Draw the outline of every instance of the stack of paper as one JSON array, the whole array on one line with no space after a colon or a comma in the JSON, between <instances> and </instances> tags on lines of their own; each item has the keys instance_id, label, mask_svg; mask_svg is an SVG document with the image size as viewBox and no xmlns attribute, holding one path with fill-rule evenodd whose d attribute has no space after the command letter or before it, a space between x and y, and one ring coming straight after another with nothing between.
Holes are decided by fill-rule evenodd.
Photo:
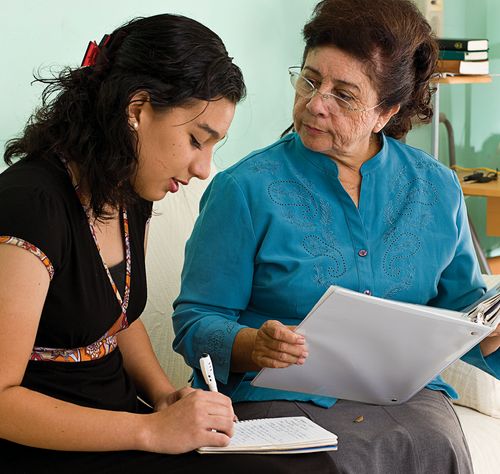
<instances>
[{"instance_id":1,"label":"stack of paper","mask_svg":"<svg viewBox=\"0 0 500 474\"><path fill-rule=\"evenodd\" d=\"M198 452L203 454L226 453L265 454L285 454L337 450L337 436L305 417L283 417L279 418L258 419L236 422L234 435L229 445L225 447L199 447Z\"/></svg>"}]
</instances>

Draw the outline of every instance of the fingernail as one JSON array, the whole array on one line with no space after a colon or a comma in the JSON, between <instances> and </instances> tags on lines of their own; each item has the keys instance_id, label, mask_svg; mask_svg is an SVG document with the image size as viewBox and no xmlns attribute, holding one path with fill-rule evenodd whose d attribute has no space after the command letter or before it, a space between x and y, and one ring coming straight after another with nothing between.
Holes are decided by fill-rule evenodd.
<instances>
[{"instance_id":1,"label":"fingernail","mask_svg":"<svg viewBox=\"0 0 500 474\"><path fill-rule=\"evenodd\" d=\"M304 352L302 356L304 359L308 357L309 356L309 352L305 351L307 352Z\"/></svg>"}]
</instances>

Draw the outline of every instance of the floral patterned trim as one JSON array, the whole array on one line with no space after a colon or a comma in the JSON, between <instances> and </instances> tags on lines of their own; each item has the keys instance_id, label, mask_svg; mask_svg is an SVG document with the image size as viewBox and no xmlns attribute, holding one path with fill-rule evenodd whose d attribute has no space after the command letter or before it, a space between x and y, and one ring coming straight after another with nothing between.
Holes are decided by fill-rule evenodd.
<instances>
[{"instance_id":1,"label":"floral patterned trim","mask_svg":"<svg viewBox=\"0 0 500 474\"><path fill-rule=\"evenodd\" d=\"M50 260L40 249L26 241L22 239L10 236L0 236L0 244L7 244L14 245L18 247L22 248L28 251L38 258L42 262L46 268L49 274L50 280L52 280L55 273L54 268Z\"/></svg>"},{"instance_id":2,"label":"floral patterned trim","mask_svg":"<svg viewBox=\"0 0 500 474\"><path fill-rule=\"evenodd\" d=\"M33 361L74 362L81 362L99 359L111 353L117 346L117 339L115 334L106 338L102 338L90 345L85 347L74 349L59 349L38 347L34 347L29 360Z\"/></svg>"},{"instance_id":3,"label":"floral patterned trim","mask_svg":"<svg viewBox=\"0 0 500 474\"><path fill-rule=\"evenodd\" d=\"M87 346L73 349L61 349L41 347L34 347L29 360L33 361L71 362L82 362L96 360L106 356L115 350L118 344L116 334L127 327L126 317L123 312L109 330L99 339L95 342Z\"/></svg>"}]
</instances>

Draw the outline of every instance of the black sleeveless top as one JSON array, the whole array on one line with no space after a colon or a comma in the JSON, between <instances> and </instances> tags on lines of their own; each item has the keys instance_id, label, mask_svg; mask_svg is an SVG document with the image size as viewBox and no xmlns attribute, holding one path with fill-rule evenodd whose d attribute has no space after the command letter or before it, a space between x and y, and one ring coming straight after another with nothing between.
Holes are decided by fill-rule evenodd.
<instances>
[{"instance_id":1,"label":"black sleeveless top","mask_svg":"<svg viewBox=\"0 0 500 474\"><path fill-rule=\"evenodd\" d=\"M120 306L111 285L90 231L86 216L63 164L56 158L46 160L22 160L0 174L0 239L6 235L25 242L46 254L54 271L42 313L34 346L71 349L90 345L99 339L113 324L121 313ZM79 362L29 361L22 383L23 386L59 399L85 406L104 409L136 412L136 390L124 369L121 353L118 348L101 359ZM146 285L144 243L146 223L151 214L152 202L142 201L127 209L131 252L131 274L130 297L127 313L129 324L139 317L146 303ZM122 295L124 279L117 276L116 283ZM113 272L120 271L119 265Z\"/></svg>"}]
</instances>

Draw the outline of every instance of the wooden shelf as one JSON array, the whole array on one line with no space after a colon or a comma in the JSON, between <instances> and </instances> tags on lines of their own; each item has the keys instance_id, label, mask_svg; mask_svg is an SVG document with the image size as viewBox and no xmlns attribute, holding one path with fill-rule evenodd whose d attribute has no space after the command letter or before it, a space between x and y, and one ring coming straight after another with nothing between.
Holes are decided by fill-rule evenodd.
<instances>
[{"instance_id":1,"label":"wooden shelf","mask_svg":"<svg viewBox=\"0 0 500 474\"><path fill-rule=\"evenodd\" d=\"M500 179L495 180L487 183L479 183L467 181L463 181L463 177L472 173L472 171L458 171L457 175L459 178L460 182L464 195L475 196L480 196L489 197L500 198Z\"/></svg>"},{"instance_id":2,"label":"wooden shelf","mask_svg":"<svg viewBox=\"0 0 500 474\"><path fill-rule=\"evenodd\" d=\"M488 83L492 82L492 76L488 75L456 75L452 76L448 76L442 77L437 78L434 82L440 84L461 84L484 83Z\"/></svg>"},{"instance_id":3,"label":"wooden shelf","mask_svg":"<svg viewBox=\"0 0 500 474\"><path fill-rule=\"evenodd\" d=\"M463 181L463 176L472 172L466 172L460 171L457 172L464 195L473 196L481 196L487 198L486 209L486 234L492 236L500 236L500 180L491 181L487 183L475 183Z\"/></svg>"}]
</instances>

